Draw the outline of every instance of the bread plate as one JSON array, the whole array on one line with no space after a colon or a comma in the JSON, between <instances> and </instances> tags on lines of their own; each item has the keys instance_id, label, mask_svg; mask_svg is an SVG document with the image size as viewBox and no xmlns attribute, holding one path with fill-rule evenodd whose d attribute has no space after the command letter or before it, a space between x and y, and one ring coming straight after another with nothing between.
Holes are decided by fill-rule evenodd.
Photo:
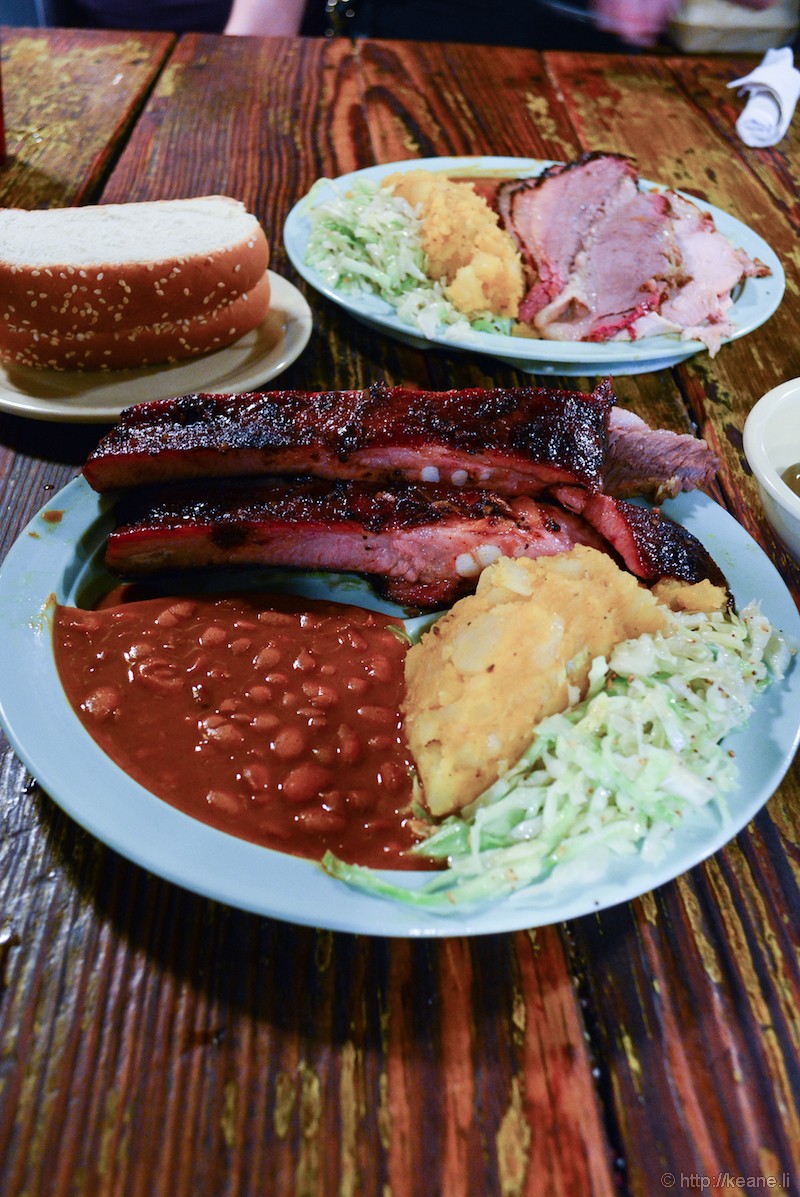
<instances>
[{"instance_id":1,"label":"bread plate","mask_svg":"<svg viewBox=\"0 0 800 1197\"><path fill-rule=\"evenodd\" d=\"M389 937L445 937L496 933L553 924L634 899L694 867L728 842L759 812L789 768L800 737L800 669L796 660L784 677L758 696L748 725L724 741L739 763L740 781L721 806L713 802L695 812L670 839L664 856L657 865L636 855L597 860L581 857L514 895L482 907L443 914L360 893L327 875L318 864L238 839L187 816L155 796L122 772L88 735L66 698L55 667L51 630L54 601L72 604L95 589L102 577L102 554L113 519L112 506L79 477L53 498L20 535L0 570L0 629L5 663L0 675L0 719L15 750L45 792L79 824L105 844L158 877L230 906L301 925ZM717 503L697 491L664 504L664 511L698 537L724 570L739 605L758 598L766 617L794 643L800 642L800 615L775 566L747 532ZM307 595L375 607L374 592L348 575L288 575L273 571L261 588L284 585ZM422 882L426 874L387 872L384 876L409 888Z\"/></svg>"},{"instance_id":2,"label":"bread plate","mask_svg":"<svg viewBox=\"0 0 800 1197\"><path fill-rule=\"evenodd\" d=\"M83 423L101 423L115 420L123 409L137 403L197 391L243 392L263 385L289 367L307 346L312 326L312 314L304 297L291 283L269 270L271 307L263 323L227 348L169 365L158 365L138 370L68 372L52 370L35 370L0 362L0 411L40 420Z\"/></svg>"},{"instance_id":3,"label":"bread plate","mask_svg":"<svg viewBox=\"0 0 800 1197\"><path fill-rule=\"evenodd\" d=\"M487 156L414 159L366 168L329 181L301 199L290 212L284 227L284 245L295 269L313 288L365 324L415 348L460 350L488 355L525 372L544 375L586 376L639 374L669 368L707 349L699 340L680 340L677 334L652 336L633 342L618 341L601 343L552 341L473 331L462 333L450 331L426 338L398 318L391 305L377 295L344 293L331 287L304 261L311 229L310 209L336 194L345 193L356 178L377 181L397 171L421 169L467 175L502 174L520 177L537 175L554 162L535 159ZM711 214L720 233L770 268L770 276L749 279L738 289L729 315L736 329L728 342L755 330L772 315L782 300L786 276L777 255L757 233L734 217L691 195L686 195L698 208ZM662 185L642 180L642 187L662 189Z\"/></svg>"}]
</instances>

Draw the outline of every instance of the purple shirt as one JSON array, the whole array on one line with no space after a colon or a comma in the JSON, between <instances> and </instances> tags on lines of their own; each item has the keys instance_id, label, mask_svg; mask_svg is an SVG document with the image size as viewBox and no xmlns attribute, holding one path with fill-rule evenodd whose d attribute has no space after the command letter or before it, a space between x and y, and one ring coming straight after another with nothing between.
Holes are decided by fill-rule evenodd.
<instances>
[{"instance_id":1,"label":"purple shirt","mask_svg":"<svg viewBox=\"0 0 800 1197\"><path fill-rule=\"evenodd\" d=\"M222 33L230 12L232 0L149 0L80 0L71 0L70 7L81 27L132 30L187 32L203 32Z\"/></svg>"}]
</instances>

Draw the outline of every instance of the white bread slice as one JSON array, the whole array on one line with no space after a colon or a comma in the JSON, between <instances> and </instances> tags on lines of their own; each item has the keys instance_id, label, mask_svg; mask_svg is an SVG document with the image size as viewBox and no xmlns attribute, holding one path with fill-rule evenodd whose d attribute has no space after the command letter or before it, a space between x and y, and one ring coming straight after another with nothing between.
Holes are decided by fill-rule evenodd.
<instances>
[{"instance_id":1,"label":"white bread slice","mask_svg":"<svg viewBox=\"0 0 800 1197\"><path fill-rule=\"evenodd\" d=\"M0 209L0 321L42 333L104 332L190 318L246 293L266 273L270 250L263 228L239 201L225 196L215 195L193 198L46 210Z\"/></svg>"},{"instance_id":2,"label":"white bread slice","mask_svg":"<svg viewBox=\"0 0 800 1197\"><path fill-rule=\"evenodd\" d=\"M265 272L257 284L244 295L183 321L168 321L105 332L68 333L49 336L29 329L15 330L0 322L0 360L28 367L56 370L109 370L144 367L172 362L223 348L238 340L264 320L270 307L270 276Z\"/></svg>"}]
</instances>

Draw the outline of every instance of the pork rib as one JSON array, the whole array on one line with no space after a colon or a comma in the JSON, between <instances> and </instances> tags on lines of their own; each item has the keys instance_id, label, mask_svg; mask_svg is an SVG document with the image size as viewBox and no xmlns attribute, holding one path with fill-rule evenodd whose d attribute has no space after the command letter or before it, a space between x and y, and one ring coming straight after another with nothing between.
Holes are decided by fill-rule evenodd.
<instances>
[{"instance_id":1,"label":"pork rib","mask_svg":"<svg viewBox=\"0 0 800 1197\"><path fill-rule=\"evenodd\" d=\"M120 424L103 437L84 467L85 477L96 490L103 491L189 478L283 474L392 483L399 479L480 487L504 494L539 494L551 486L565 482L607 489L604 478L610 437L618 459L622 453L621 423L610 382L604 380L591 394L540 387L430 392L375 385L364 391L320 392L285 391L236 395L189 395L140 405L123 413ZM674 473L666 480L657 475L662 466L660 449L649 453L643 422L636 441L636 468L627 453L626 494L636 473L651 486L667 481L674 492ZM686 457L705 454L704 480L713 476L717 463L702 442L682 437Z\"/></svg>"},{"instance_id":2,"label":"pork rib","mask_svg":"<svg viewBox=\"0 0 800 1197\"><path fill-rule=\"evenodd\" d=\"M587 521L618 556L629 571L646 582L654 582L665 577L676 578L689 584L708 580L727 591L727 583L722 571L702 544L684 527L672 521L657 508L647 508L597 492L589 492L576 487L558 487L554 495L562 506Z\"/></svg>"},{"instance_id":3,"label":"pork rib","mask_svg":"<svg viewBox=\"0 0 800 1197\"><path fill-rule=\"evenodd\" d=\"M324 392L286 391L237 395L190 395L140 405L123 413L120 423L102 439L83 469L88 482L100 491L190 477L280 474L382 482L398 478L479 486L507 493L538 493L550 484L566 481L595 486L601 482L606 443L606 416L615 399L609 383L601 383L592 394L538 387L427 392L377 385L361 391Z\"/></svg>"},{"instance_id":4,"label":"pork rib","mask_svg":"<svg viewBox=\"0 0 800 1197\"><path fill-rule=\"evenodd\" d=\"M691 536L656 513L637 514L643 509L574 487L564 489L567 508L526 498L507 499L478 489L404 485L389 490L361 482L274 478L262 480L220 480L205 484L187 483L129 492L118 505L119 525L108 538L106 562L112 572L133 577L166 569L217 566L271 566L355 572L371 576L387 596L402 604L424 607L445 606L472 588L479 572L499 555L535 557L565 552L578 543L617 552L633 572L648 580L667 575L694 582L718 572L705 551Z\"/></svg>"},{"instance_id":5,"label":"pork rib","mask_svg":"<svg viewBox=\"0 0 800 1197\"><path fill-rule=\"evenodd\" d=\"M510 501L484 491L405 485L390 491L362 482L272 478L264 480L223 480L202 485L186 483L128 493L118 506L119 525L109 536L106 554L108 569L125 576L137 576L166 569L215 566L277 566L362 573L376 579L384 593L396 601L419 606L445 605L471 589L482 568L498 555L553 555L581 543L603 546L602 539L581 519L553 505L522 498Z\"/></svg>"}]
</instances>

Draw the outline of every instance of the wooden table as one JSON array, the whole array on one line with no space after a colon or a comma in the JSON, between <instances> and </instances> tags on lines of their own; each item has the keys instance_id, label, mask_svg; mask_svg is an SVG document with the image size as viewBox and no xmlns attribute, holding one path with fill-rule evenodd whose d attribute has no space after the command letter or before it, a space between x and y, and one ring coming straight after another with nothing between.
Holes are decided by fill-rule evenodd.
<instances>
[{"instance_id":1,"label":"wooden table","mask_svg":"<svg viewBox=\"0 0 800 1197\"><path fill-rule=\"evenodd\" d=\"M800 774L796 763L774 797L748 828L704 865L627 905L537 931L421 942L354 936L294 927L227 908L156 879L98 843L62 814L4 745L0 789L0 1188L5 1197L224 1197L242 1194L396 1197L627 1194L646 1197L687 1189L800 1192ZM617 380L620 401L660 425L702 433L722 457L717 496L771 555L797 600L800 574L768 533L742 451L742 423L756 397L800 372L798 329L800 149L798 127L774 150L749 151L733 132L739 101L724 85L750 67L747 59L579 56L460 46L186 36L5 30L2 45L10 160L0 172L0 203L28 207L226 192L239 197L266 222L276 271L298 283L282 249L281 228L290 205L321 175L414 156L481 153L565 159L586 148L619 150L635 156L643 176L673 182L737 215L767 238L788 270L787 299L768 324L711 358L704 354L673 370ZM518 383L523 377L490 359L416 350L378 336L311 293L315 325L308 351L282 377L287 387L359 387L379 378L422 387ZM2 554L47 498L74 476L100 429L29 421L0 416Z\"/></svg>"}]
</instances>

